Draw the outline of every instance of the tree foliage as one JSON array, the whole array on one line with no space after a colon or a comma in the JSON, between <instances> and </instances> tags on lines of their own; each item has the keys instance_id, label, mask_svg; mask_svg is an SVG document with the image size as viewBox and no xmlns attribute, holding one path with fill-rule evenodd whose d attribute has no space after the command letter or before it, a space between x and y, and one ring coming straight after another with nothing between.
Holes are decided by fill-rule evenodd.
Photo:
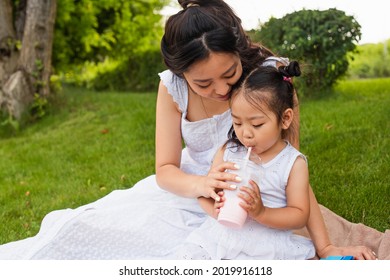
<instances>
[{"instance_id":1,"label":"tree foliage","mask_svg":"<svg viewBox=\"0 0 390 280\"><path fill-rule=\"evenodd\" d=\"M164 0L134 0L130 1L124 0L60 0L59 4L55 30L53 60L54 65L57 71L66 73L74 79L85 79L84 83L92 84L94 79L99 79L100 74L106 75L108 71L128 71L126 65L131 63L135 59L139 59L143 53L159 52L159 44L162 34L162 17L159 12L168 1ZM100 85L104 81L100 80Z\"/></svg>"},{"instance_id":2,"label":"tree foliage","mask_svg":"<svg viewBox=\"0 0 390 280\"><path fill-rule=\"evenodd\" d=\"M287 15L280 19L272 18L266 23L261 26L259 30L255 32L254 39L262 43L271 49L279 55L299 60L302 65L306 66L303 79L305 86L311 89L325 89L333 86L339 78L346 74L348 67L348 57L356 48L356 44L361 38L360 24L355 20L353 16L348 16L342 11L335 9L330 9L322 11L318 10L306 10L304 9Z\"/></svg>"}]
</instances>

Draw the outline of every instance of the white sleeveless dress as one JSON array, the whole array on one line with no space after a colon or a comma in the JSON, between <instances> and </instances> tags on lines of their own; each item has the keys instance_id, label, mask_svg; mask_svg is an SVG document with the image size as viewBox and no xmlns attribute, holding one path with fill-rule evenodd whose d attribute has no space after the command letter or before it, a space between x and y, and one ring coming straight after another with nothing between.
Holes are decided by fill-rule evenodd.
<instances>
[{"instance_id":1,"label":"white sleeveless dress","mask_svg":"<svg viewBox=\"0 0 390 280\"><path fill-rule=\"evenodd\" d=\"M202 224L207 217L204 211L200 208L196 199L183 198L158 188L154 174L140 181L130 189L114 191L106 196L94 202L75 209L67 209L50 212L42 222L40 231L36 236L22 240L9 243L0 246L0 259L154 259L174 259L177 255L177 248L181 246L188 235ZM181 169L188 173L202 175L207 174L213 157L219 147L226 141L228 132L232 123L229 110L220 115L216 115L211 118L195 122L189 122L186 118L188 99L188 89L185 81L174 75L168 70L160 73L160 77L164 84L183 113L181 127L183 139L186 145L182 152Z\"/></svg>"},{"instance_id":2,"label":"white sleeveless dress","mask_svg":"<svg viewBox=\"0 0 390 280\"><path fill-rule=\"evenodd\" d=\"M309 259L315 257L315 249L311 240L304 237L296 235L290 230L281 230L267 227L248 217L242 228L238 229L229 228L219 223L213 218L209 217L199 228L194 230L188 237L186 241L178 251L178 258L185 259L254 259L277 260L288 260ZM287 142L286 146L275 158L259 167L259 171L262 175L259 184L260 189L263 202L266 207L275 208L284 208L287 204L285 190L291 169L297 157L302 157L306 160L304 156ZM247 151L243 146L238 149L229 144L223 157L225 161L234 161L235 158L241 159L245 157Z\"/></svg>"}]
</instances>

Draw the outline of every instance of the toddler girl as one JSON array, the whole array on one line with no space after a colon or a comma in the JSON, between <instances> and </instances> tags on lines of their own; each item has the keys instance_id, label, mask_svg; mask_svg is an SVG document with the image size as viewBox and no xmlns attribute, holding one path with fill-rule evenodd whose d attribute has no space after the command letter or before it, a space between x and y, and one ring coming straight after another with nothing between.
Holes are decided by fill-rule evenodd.
<instances>
[{"instance_id":1,"label":"toddler girl","mask_svg":"<svg viewBox=\"0 0 390 280\"><path fill-rule=\"evenodd\" d=\"M187 239L185 245L180 252L182 258L187 259L309 259L315 257L315 249L311 241L304 237L293 234L292 230L304 227L308 220L310 211L309 192L309 174L306 158L285 139L285 134L292 126L294 103L294 88L290 77L300 75L299 64L293 61L287 66L283 66L278 68L263 66L256 69L249 74L243 82L240 88L231 95L231 113L233 120L233 126L229 134L229 141L217 152L212 166L218 165L223 161L232 161L236 158L245 158L248 147L262 160L258 170L263 174L259 182L250 181L250 186L242 186L237 195L243 199L239 205L248 212L248 217L242 228L238 229L230 228L219 223L216 219L220 210L226 200L222 191L218 192L221 197L219 202L205 198L199 198L200 203L205 211L211 216L202 226L191 233Z\"/></svg>"}]
</instances>

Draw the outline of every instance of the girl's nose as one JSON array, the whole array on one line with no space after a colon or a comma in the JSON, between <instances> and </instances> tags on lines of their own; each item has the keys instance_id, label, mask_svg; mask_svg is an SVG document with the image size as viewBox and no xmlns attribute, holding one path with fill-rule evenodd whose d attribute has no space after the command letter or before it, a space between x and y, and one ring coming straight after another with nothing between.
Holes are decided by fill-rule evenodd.
<instances>
[{"instance_id":1,"label":"girl's nose","mask_svg":"<svg viewBox=\"0 0 390 280\"><path fill-rule=\"evenodd\" d=\"M244 138L249 139L253 138L253 134L251 130L252 129L246 128L244 128L243 135Z\"/></svg>"}]
</instances>

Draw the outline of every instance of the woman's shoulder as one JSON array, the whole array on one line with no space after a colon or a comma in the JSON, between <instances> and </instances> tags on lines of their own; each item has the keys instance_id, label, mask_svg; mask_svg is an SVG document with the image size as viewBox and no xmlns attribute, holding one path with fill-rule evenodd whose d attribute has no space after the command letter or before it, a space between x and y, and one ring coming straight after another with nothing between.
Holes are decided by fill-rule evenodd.
<instances>
[{"instance_id":1,"label":"woman's shoulder","mask_svg":"<svg viewBox=\"0 0 390 280\"><path fill-rule=\"evenodd\" d=\"M165 70L165 71L159 73L159 76L163 84L167 89L168 93L173 97L174 101L178 104L181 111L186 111L186 109L188 101L187 96L188 98L188 90L186 82L184 79L179 77L169 70Z\"/></svg>"},{"instance_id":2,"label":"woman's shoulder","mask_svg":"<svg viewBox=\"0 0 390 280\"><path fill-rule=\"evenodd\" d=\"M158 74L161 80L163 81L164 85L168 87L169 84L181 83L185 82L185 80L181 78L176 75L171 71L167 69L168 70L163 71L159 73Z\"/></svg>"}]
</instances>

